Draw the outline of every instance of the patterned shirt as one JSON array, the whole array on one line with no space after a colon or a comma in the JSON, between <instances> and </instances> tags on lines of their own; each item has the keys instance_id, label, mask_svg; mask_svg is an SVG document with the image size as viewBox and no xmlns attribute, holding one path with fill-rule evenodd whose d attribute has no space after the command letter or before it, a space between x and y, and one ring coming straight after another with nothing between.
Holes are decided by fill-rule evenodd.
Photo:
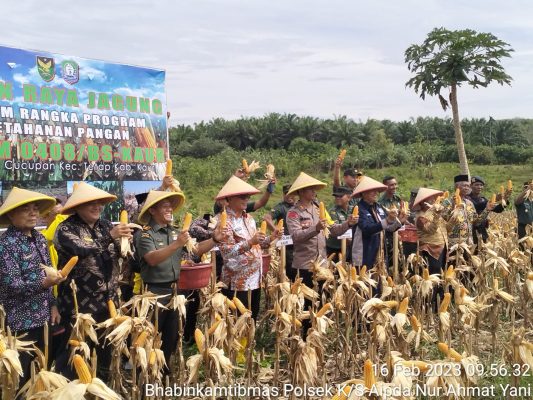
<instances>
[{"instance_id":1,"label":"patterned shirt","mask_svg":"<svg viewBox=\"0 0 533 400\"><path fill-rule=\"evenodd\" d=\"M254 219L249 215L245 213L240 217L237 217L234 211L227 207L227 228L231 229L232 234L227 240L219 245L220 250L224 261L221 280L228 285L229 289L240 291L259 289L262 275L262 253L259 246L250 246L248 242L256 233L256 224Z\"/></svg>"},{"instance_id":2,"label":"patterned shirt","mask_svg":"<svg viewBox=\"0 0 533 400\"><path fill-rule=\"evenodd\" d=\"M114 241L109 233L113 227L110 221L99 219L92 228L81 219L78 215L74 214L59 225L54 240L54 244L58 253L60 267L67 263L72 256L78 256L79 260L68 276L67 280L59 285L58 302L61 314L65 316L69 314L74 315L74 307L72 291L70 287L71 279L75 280L77 288L77 300L80 313L102 314L107 312L107 300L114 298L119 283L118 248L118 242Z\"/></svg>"},{"instance_id":3,"label":"patterned shirt","mask_svg":"<svg viewBox=\"0 0 533 400\"><path fill-rule=\"evenodd\" d=\"M0 237L0 301L3 305L7 315L7 325L14 331L27 330L44 326L45 322L49 321L51 315L50 310L55 303L51 288L44 289L42 285L45 275L40 263L51 267L51 263L46 240L43 235L33 229L29 237L11 225Z\"/></svg>"},{"instance_id":4,"label":"patterned shirt","mask_svg":"<svg viewBox=\"0 0 533 400\"><path fill-rule=\"evenodd\" d=\"M473 230L474 224L479 224L486 220L489 212L486 208L481 214L477 214L474 204L468 198L463 198L461 202L463 206L455 209L455 203L453 199L447 199L442 202L444 209L442 216L447 222L446 228L447 228L449 246L451 247L459 243L465 243L468 245L473 245Z\"/></svg>"}]
</instances>

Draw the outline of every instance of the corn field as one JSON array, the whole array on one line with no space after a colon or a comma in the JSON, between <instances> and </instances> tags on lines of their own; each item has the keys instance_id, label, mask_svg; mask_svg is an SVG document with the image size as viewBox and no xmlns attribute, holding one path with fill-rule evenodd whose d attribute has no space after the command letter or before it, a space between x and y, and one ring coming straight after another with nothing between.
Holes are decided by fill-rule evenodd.
<instances>
[{"instance_id":1,"label":"corn field","mask_svg":"<svg viewBox=\"0 0 533 400\"><path fill-rule=\"evenodd\" d=\"M270 269L263 279L263 311L256 322L251 313L237 298L231 299L223 295L213 273L209 286L201 290L201 305L193 345L186 345L182 338L187 298L175 292L167 306L179 311L179 343L171 366L171 374L163 380L164 359L156 312L163 307L161 297L148 292L137 295L116 309L112 302L109 307L109 319L97 325L90 314L78 314L70 337L71 359L79 378L71 381L47 369L48 349L35 349L32 344L12 335L2 322L0 326L0 380L3 399L13 399L19 389L27 399L72 399L255 398L301 399L305 398L361 399L463 398L492 398L499 395L529 398L533 361L532 317L533 289L533 239L531 235L518 242L515 230L516 222L512 211L492 216L488 242L476 248L460 244L449 249L450 264L443 273L430 275L424 260L416 253L402 260L396 273L388 274L382 256L373 269L356 268L342 261L318 260L313 265L313 287L307 287L299 277L292 283L285 276L284 251L272 244ZM109 381L105 382L96 377L97 358L89 349L89 342L105 342L113 356ZM30 381L22 388L18 387L21 370L18 358L22 351L37 352ZM186 388L203 388L202 395L185 393ZM305 336L302 332L304 324L310 325ZM311 301L312 307L305 309L305 300ZM123 369L127 360L132 369Z\"/></svg>"}]
</instances>

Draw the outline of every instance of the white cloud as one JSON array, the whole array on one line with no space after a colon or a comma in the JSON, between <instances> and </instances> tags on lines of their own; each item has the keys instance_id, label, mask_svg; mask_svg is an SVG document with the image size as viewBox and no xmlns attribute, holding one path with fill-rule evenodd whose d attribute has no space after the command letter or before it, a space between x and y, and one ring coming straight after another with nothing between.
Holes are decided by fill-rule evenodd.
<instances>
[{"instance_id":1,"label":"white cloud","mask_svg":"<svg viewBox=\"0 0 533 400\"><path fill-rule=\"evenodd\" d=\"M446 116L435 99L422 100L410 89L404 87L410 76L403 59L405 50L410 44L421 42L429 31L438 26L454 29L470 28L492 33L511 44L516 51L504 64L514 79L512 87L492 87L476 90L462 88L459 93L462 117L529 117L533 85L530 69L533 59L533 26L531 22L533 3L517 0L426 1L410 0L395 2L384 0L363 3L344 0L303 0L281 1L208 0L201 2L179 2L163 0L148 4L144 1L112 2L101 0L77 3L64 0L53 0L44 7L36 0L23 2L3 4L3 13L10 16L10 29L3 31L2 41L8 45L166 70L166 96L173 123L190 123L217 117L234 118L244 115L261 115L273 111L328 117L343 114L355 119L377 118L402 119L422 115ZM95 68L94 76L101 80L108 79Z\"/></svg>"}]
</instances>

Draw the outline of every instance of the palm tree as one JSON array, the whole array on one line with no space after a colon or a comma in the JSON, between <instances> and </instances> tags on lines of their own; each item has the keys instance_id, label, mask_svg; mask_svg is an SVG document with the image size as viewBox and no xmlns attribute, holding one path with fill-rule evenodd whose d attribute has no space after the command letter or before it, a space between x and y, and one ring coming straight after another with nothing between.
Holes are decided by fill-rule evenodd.
<instances>
[{"instance_id":1,"label":"palm tree","mask_svg":"<svg viewBox=\"0 0 533 400\"><path fill-rule=\"evenodd\" d=\"M405 60L410 71L415 74L405 85L413 88L424 100L426 95L438 96L441 106L445 111L450 104L452 109L452 118L460 161L461 173L470 175L464 145L459 115L457 96L457 88L464 83L476 88L480 86L485 87L493 81L497 82L502 85L511 83L512 78L506 74L503 67L500 63L501 58L510 56L511 49L508 44L500 40L490 33L478 33L473 30L464 30L450 31L444 28L435 28L421 45L411 45L405 52ZM449 88L449 103L440 93L444 88Z\"/></svg>"}]
</instances>

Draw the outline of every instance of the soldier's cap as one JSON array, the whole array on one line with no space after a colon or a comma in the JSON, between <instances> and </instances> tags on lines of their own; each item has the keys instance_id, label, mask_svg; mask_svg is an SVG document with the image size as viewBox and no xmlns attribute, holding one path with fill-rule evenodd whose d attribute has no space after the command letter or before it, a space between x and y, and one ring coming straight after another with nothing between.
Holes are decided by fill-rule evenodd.
<instances>
[{"instance_id":1,"label":"soldier's cap","mask_svg":"<svg viewBox=\"0 0 533 400\"><path fill-rule=\"evenodd\" d=\"M353 168L349 168L344 171L343 176L350 176L355 178L357 176L362 176L363 174L362 172L357 170Z\"/></svg>"},{"instance_id":2,"label":"soldier's cap","mask_svg":"<svg viewBox=\"0 0 533 400\"><path fill-rule=\"evenodd\" d=\"M353 191L349 188L344 186L339 186L341 187L335 187L334 186L332 195L336 197L338 196L351 195Z\"/></svg>"},{"instance_id":3,"label":"soldier's cap","mask_svg":"<svg viewBox=\"0 0 533 400\"><path fill-rule=\"evenodd\" d=\"M483 177L477 176L473 176L471 179L471 184L473 184L477 182L481 183L481 184L485 185L485 181L481 178Z\"/></svg>"},{"instance_id":4,"label":"soldier's cap","mask_svg":"<svg viewBox=\"0 0 533 400\"><path fill-rule=\"evenodd\" d=\"M283 185L282 190L283 190L283 194L287 194L287 193L289 190L291 186L291 184L285 184L287 185Z\"/></svg>"},{"instance_id":5,"label":"soldier's cap","mask_svg":"<svg viewBox=\"0 0 533 400\"><path fill-rule=\"evenodd\" d=\"M411 195L415 195L415 197L417 193L418 195L419 188L412 188L410 192Z\"/></svg>"}]
</instances>

